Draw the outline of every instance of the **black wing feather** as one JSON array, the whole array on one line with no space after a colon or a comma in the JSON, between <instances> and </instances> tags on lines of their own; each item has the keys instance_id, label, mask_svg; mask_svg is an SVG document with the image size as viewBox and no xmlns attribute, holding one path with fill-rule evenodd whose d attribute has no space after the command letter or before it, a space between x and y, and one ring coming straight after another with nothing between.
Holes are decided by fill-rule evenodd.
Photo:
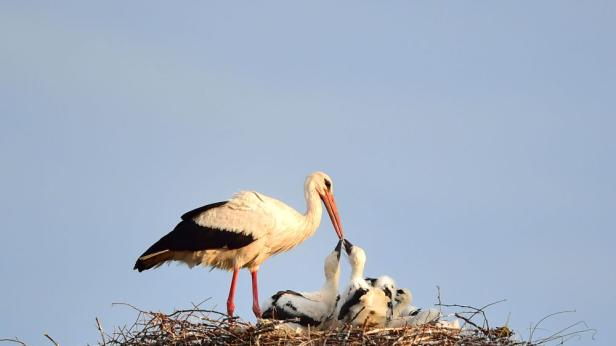
<instances>
[{"instance_id":1,"label":"black wing feather","mask_svg":"<svg viewBox=\"0 0 616 346\"><path fill-rule=\"evenodd\" d=\"M348 314L351 308L355 305L359 303L361 297L367 293L369 289L362 288L358 288L360 289L355 290L354 295L349 299L342 305L338 316L338 320L341 320L345 318Z\"/></svg>"},{"instance_id":2,"label":"black wing feather","mask_svg":"<svg viewBox=\"0 0 616 346\"><path fill-rule=\"evenodd\" d=\"M367 282L372 286L374 287L376 283L377 279L375 278L370 278L366 277L365 280Z\"/></svg>"},{"instance_id":3,"label":"black wing feather","mask_svg":"<svg viewBox=\"0 0 616 346\"><path fill-rule=\"evenodd\" d=\"M140 257L166 250L175 251L199 251L213 249L237 249L245 246L251 243L255 240L251 235L201 226L191 220L187 221L183 220L169 233L163 237L144 252Z\"/></svg>"},{"instance_id":4,"label":"black wing feather","mask_svg":"<svg viewBox=\"0 0 616 346\"><path fill-rule=\"evenodd\" d=\"M271 297L272 299L272 304L276 304L281 297L285 294L293 295L305 298L301 293L291 290L286 290L282 291L279 291Z\"/></svg>"},{"instance_id":5,"label":"black wing feather","mask_svg":"<svg viewBox=\"0 0 616 346\"><path fill-rule=\"evenodd\" d=\"M310 317L302 313L294 306L289 302L285 306L290 308L293 312L289 311L283 307L273 305L264 312L263 311L262 317L265 318L279 320L285 320L298 319L298 321L292 321L303 326L311 325L312 326L318 326L321 322Z\"/></svg>"},{"instance_id":6,"label":"black wing feather","mask_svg":"<svg viewBox=\"0 0 616 346\"><path fill-rule=\"evenodd\" d=\"M291 290L286 290L282 291L279 291L271 297L272 301L271 305L262 315L263 318L275 319L278 320L299 319L299 321L294 322L304 326L318 326L321 322L303 313L289 301L281 307L279 304L279 300L285 295L297 296L299 297L306 298L301 293Z\"/></svg>"},{"instance_id":7,"label":"black wing feather","mask_svg":"<svg viewBox=\"0 0 616 346\"><path fill-rule=\"evenodd\" d=\"M187 212L181 216L182 221L183 220L191 220L195 218L198 215L210 209L216 208L224 205L228 202L226 201L221 201L223 202L218 202L203 206L192 210Z\"/></svg>"},{"instance_id":8,"label":"black wing feather","mask_svg":"<svg viewBox=\"0 0 616 346\"><path fill-rule=\"evenodd\" d=\"M220 207L228 202L218 202L201 207L188 212L182 215L182 220L174 229L151 246L140 256L140 258L148 255L167 250L170 251L199 251L213 249L236 249L241 248L255 241L251 235L220 229L202 226L196 223L193 219L199 214L210 209ZM134 267L140 271L150 268L146 266L138 260Z\"/></svg>"}]
</instances>

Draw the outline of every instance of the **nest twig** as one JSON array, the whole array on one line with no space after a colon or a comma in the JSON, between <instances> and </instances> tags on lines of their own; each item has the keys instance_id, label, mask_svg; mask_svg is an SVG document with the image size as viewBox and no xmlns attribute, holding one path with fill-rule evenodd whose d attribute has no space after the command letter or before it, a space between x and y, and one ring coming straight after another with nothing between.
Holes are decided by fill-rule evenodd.
<instances>
[{"instance_id":1,"label":"nest twig","mask_svg":"<svg viewBox=\"0 0 616 346\"><path fill-rule=\"evenodd\" d=\"M141 310L129 304L119 303L130 307L139 313L133 325L116 328L112 335L106 334L97 320L97 327L101 335L100 345L119 345L123 346L144 345L223 345L227 346L244 345L407 345L462 345L475 346L492 345L513 346L522 345L526 346L547 344L553 342L562 342L572 335L578 335L588 330L572 330L577 324L548 337L534 341L530 340L520 341L507 326L489 328L484 309L492 304L479 308L468 306L440 304L444 306L462 308L466 310L452 314L464 321L464 326L461 330L442 327L434 323L413 327L369 329L365 326L361 327L344 326L325 331L310 329L299 332L289 328L284 328L284 324L293 320L280 321L262 320L255 325L235 318L230 319L223 313L212 310L201 309L198 305L190 309L175 311L169 314ZM478 317L482 317L484 321L473 321Z\"/></svg>"}]
</instances>

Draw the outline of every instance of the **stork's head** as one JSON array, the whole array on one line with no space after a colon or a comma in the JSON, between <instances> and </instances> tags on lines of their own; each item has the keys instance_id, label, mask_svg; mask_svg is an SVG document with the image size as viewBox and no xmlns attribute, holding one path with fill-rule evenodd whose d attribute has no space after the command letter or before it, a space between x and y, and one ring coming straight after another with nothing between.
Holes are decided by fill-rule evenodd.
<instances>
[{"instance_id":1,"label":"stork's head","mask_svg":"<svg viewBox=\"0 0 616 346\"><path fill-rule=\"evenodd\" d=\"M401 289L397 289L394 296L392 314L395 317L400 316L403 311L406 311L412 302L413 297L411 291L405 287Z\"/></svg>"},{"instance_id":2,"label":"stork's head","mask_svg":"<svg viewBox=\"0 0 616 346\"><path fill-rule=\"evenodd\" d=\"M380 289L384 291L384 292L389 298L393 300L393 296L395 291L396 291L396 285L394 280L390 276L384 275L383 275L374 280L372 284L372 286Z\"/></svg>"},{"instance_id":3,"label":"stork's head","mask_svg":"<svg viewBox=\"0 0 616 346\"><path fill-rule=\"evenodd\" d=\"M402 308L404 308L412 303L413 296L410 290L406 288L401 288L403 289L397 289L396 292L394 299L394 306L399 306Z\"/></svg>"},{"instance_id":4,"label":"stork's head","mask_svg":"<svg viewBox=\"0 0 616 346\"><path fill-rule=\"evenodd\" d=\"M348 254L348 258L353 271L359 274L363 274L363 269L365 265L366 259L366 254L364 250L360 247L356 246L351 243L346 239L343 240L346 253Z\"/></svg>"},{"instance_id":5,"label":"stork's head","mask_svg":"<svg viewBox=\"0 0 616 346\"><path fill-rule=\"evenodd\" d=\"M339 275L340 268L339 263L341 253L342 241L341 239L337 244L336 248L326 257L324 265L324 270L325 276L327 280L336 280Z\"/></svg>"},{"instance_id":6,"label":"stork's head","mask_svg":"<svg viewBox=\"0 0 616 346\"><path fill-rule=\"evenodd\" d=\"M340 240L344 238L342 226L333 193L333 184L331 178L326 174L322 172L314 172L307 177L305 184L306 191L310 193L314 191L318 194L325 205L334 228Z\"/></svg>"}]
</instances>

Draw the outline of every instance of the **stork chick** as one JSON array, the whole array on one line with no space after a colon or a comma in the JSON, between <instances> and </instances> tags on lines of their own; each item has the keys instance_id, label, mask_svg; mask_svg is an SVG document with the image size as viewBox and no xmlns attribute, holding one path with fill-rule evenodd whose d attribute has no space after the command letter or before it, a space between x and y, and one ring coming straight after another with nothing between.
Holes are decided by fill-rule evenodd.
<instances>
[{"instance_id":1,"label":"stork chick","mask_svg":"<svg viewBox=\"0 0 616 346\"><path fill-rule=\"evenodd\" d=\"M406 288L401 289L397 289L393 301L392 318L399 317L403 311L403 310L407 309L412 302L413 297L411 291Z\"/></svg>"},{"instance_id":2,"label":"stork chick","mask_svg":"<svg viewBox=\"0 0 616 346\"><path fill-rule=\"evenodd\" d=\"M438 310L434 309L430 309L422 310L421 308L417 308L413 306L409 306L401 312L400 316L394 318L388 323L388 327L418 326L429 323L436 322L441 318L441 314Z\"/></svg>"},{"instance_id":3,"label":"stork chick","mask_svg":"<svg viewBox=\"0 0 616 346\"><path fill-rule=\"evenodd\" d=\"M297 322L288 323L287 326L296 329L302 329L308 326L319 328L326 322L327 317L331 315L335 307L335 303L338 292L340 268L339 261L341 252L342 240L340 240L335 248L326 258L324 264L325 283L319 291L311 292L297 292L289 290L278 292L269 298L263 305L261 309L264 311L261 317L271 319L284 320L296 318Z\"/></svg>"},{"instance_id":4,"label":"stork chick","mask_svg":"<svg viewBox=\"0 0 616 346\"><path fill-rule=\"evenodd\" d=\"M344 242L345 250L348 255L348 259L352 269L351 279L345 290L341 292L341 297L336 310L337 319L339 323L347 323L353 325L385 326L387 320L389 299L386 295L383 290L371 286L364 278L364 268L366 260L366 256L365 252L362 248L355 246L345 239Z\"/></svg>"},{"instance_id":5,"label":"stork chick","mask_svg":"<svg viewBox=\"0 0 616 346\"><path fill-rule=\"evenodd\" d=\"M388 299L387 308L388 306L388 313L387 318L390 319L393 317L394 303L394 292L396 292L396 283L392 277L385 275L376 278L364 278L372 287L382 290Z\"/></svg>"}]
</instances>

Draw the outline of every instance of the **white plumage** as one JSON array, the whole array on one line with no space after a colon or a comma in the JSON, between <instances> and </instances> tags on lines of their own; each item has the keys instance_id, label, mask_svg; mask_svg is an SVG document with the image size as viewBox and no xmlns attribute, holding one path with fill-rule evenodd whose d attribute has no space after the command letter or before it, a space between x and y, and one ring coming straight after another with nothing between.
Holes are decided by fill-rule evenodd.
<instances>
[{"instance_id":1,"label":"white plumage","mask_svg":"<svg viewBox=\"0 0 616 346\"><path fill-rule=\"evenodd\" d=\"M310 325L311 327L316 328L322 327L326 323L328 318L332 316L338 291L339 283L340 267L339 263L342 241L339 241L336 247L326 258L324 262L324 268L325 282L320 290L313 292L280 291L269 298L262 306L263 318L284 320L294 318L298 320L296 323L287 323L287 326L293 329L302 329Z\"/></svg>"},{"instance_id":2,"label":"white plumage","mask_svg":"<svg viewBox=\"0 0 616 346\"><path fill-rule=\"evenodd\" d=\"M401 315L403 311L409 307L412 302L413 297L411 291L405 287L401 289L397 289L393 301L393 306L392 317L396 317Z\"/></svg>"},{"instance_id":3,"label":"white plumage","mask_svg":"<svg viewBox=\"0 0 616 346\"><path fill-rule=\"evenodd\" d=\"M343 231L334 198L331 178L323 172L315 172L307 177L303 187L308 210L302 214L282 202L254 191L241 191L228 201L210 204L188 212L182 216L182 220L173 231L163 237L140 256L135 265L135 269L141 271L160 266L163 263L174 260L183 262L190 266L203 265L233 271L233 277L227 303L228 314L232 316L234 309L233 300L238 272L242 268L247 268L251 272L253 293L253 311L259 318L260 310L258 302L257 273L261 263L271 256L293 248L313 234L319 226L322 214L321 199L325 205L338 237L343 239Z\"/></svg>"},{"instance_id":4,"label":"white plumage","mask_svg":"<svg viewBox=\"0 0 616 346\"><path fill-rule=\"evenodd\" d=\"M352 245L349 241L344 240L345 247L352 270L350 282L345 289L341 292L339 301L336 308L336 317L337 323L347 323L353 325L384 326L387 321L389 299L386 295L383 290L374 287L364 279L364 268L366 260L365 251L359 247Z\"/></svg>"},{"instance_id":5,"label":"white plumage","mask_svg":"<svg viewBox=\"0 0 616 346\"><path fill-rule=\"evenodd\" d=\"M388 320L392 318L393 314L394 295L396 291L396 284L394 279L386 275L384 275L377 278L366 278L365 280L373 287L382 290L387 297L388 301L387 305L388 307L387 316Z\"/></svg>"},{"instance_id":6,"label":"white plumage","mask_svg":"<svg viewBox=\"0 0 616 346\"><path fill-rule=\"evenodd\" d=\"M428 323L437 322L441 318L441 314L438 310L434 309L428 309L424 310L411 306L407 310L402 312L398 317L394 317L388 324L388 327L416 326Z\"/></svg>"},{"instance_id":7,"label":"white plumage","mask_svg":"<svg viewBox=\"0 0 616 346\"><path fill-rule=\"evenodd\" d=\"M336 313L339 323L347 323L353 325L383 327L392 327L415 326L427 323L437 322L441 316L439 310L431 309L422 310L411 305L413 297L411 291L405 288L398 289L394 279L386 275L375 278L363 278L363 272L366 260L365 250L355 245L351 244L348 240L344 240L345 248L347 252L352 270L351 279L348 285L341 293L341 297L336 309ZM460 325L455 322L450 323L443 321L442 325L453 326Z\"/></svg>"}]
</instances>

